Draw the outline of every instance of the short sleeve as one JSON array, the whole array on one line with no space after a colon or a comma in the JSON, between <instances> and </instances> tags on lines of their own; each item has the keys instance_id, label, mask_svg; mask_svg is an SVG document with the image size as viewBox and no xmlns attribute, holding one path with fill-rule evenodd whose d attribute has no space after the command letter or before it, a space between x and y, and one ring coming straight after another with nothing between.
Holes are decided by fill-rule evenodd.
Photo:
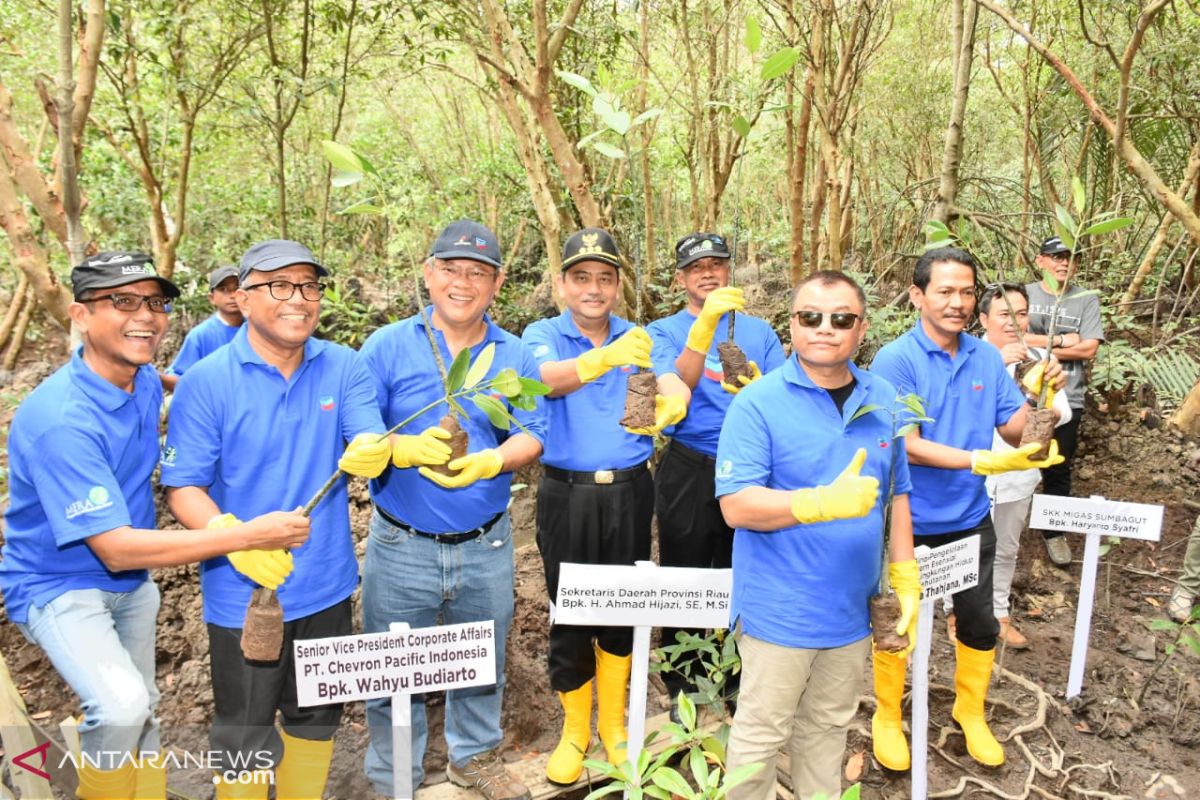
<instances>
[{"instance_id":1,"label":"short sleeve","mask_svg":"<svg viewBox=\"0 0 1200 800\"><path fill-rule=\"evenodd\" d=\"M207 488L213 484L221 454L221 428L211 390L200 373L192 372L182 377L177 386L169 417L168 430L160 461L160 484L170 487L198 486Z\"/></svg>"},{"instance_id":2,"label":"short sleeve","mask_svg":"<svg viewBox=\"0 0 1200 800\"><path fill-rule=\"evenodd\" d=\"M1079 333L1082 340L1092 340L1105 341L1105 336L1101 314L1099 299L1096 295L1087 295L1082 298L1083 303L1080 313L1080 328Z\"/></svg>"},{"instance_id":3,"label":"short sleeve","mask_svg":"<svg viewBox=\"0 0 1200 800\"><path fill-rule=\"evenodd\" d=\"M32 451L37 455L28 459L32 469L32 482L54 536L56 545L61 547L94 535L132 524L119 481L113 472L97 435L68 425L49 428L37 441Z\"/></svg>"},{"instance_id":4,"label":"short sleeve","mask_svg":"<svg viewBox=\"0 0 1200 800\"><path fill-rule=\"evenodd\" d=\"M360 354L351 352L347 354L351 360L348 366L343 398L339 406L342 411L341 427L343 436L348 442L361 433L383 433L387 428L381 416L381 407L377 400L377 387L366 367Z\"/></svg>"},{"instance_id":5,"label":"short sleeve","mask_svg":"<svg viewBox=\"0 0 1200 800\"><path fill-rule=\"evenodd\" d=\"M675 362L683 349L673 335L670 324L675 318L669 317L650 324L646 329L652 340L652 348L651 357L653 369L656 375L661 376L668 374L678 374Z\"/></svg>"},{"instance_id":6,"label":"short sleeve","mask_svg":"<svg viewBox=\"0 0 1200 800\"><path fill-rule=\"evenodd\" d=\"M991 358L993 366L992 370L993 376L992 381L998 388L996 406L995 428L1007 423L1026 402L1025 397L1017 383L1009 374L998 351L988 345L986 351Z\"/></svg>"},{"instance_id":7,"label":"short sleeve","mask_svg":"<svg viewBox=\"0 0 1200 800\"><path fill-rule=\"evenodd\" d=\"M561 360L556 343L557 336L549 320L541 320L526 327L521 339L531 354L537 366Z\"/></svg>"},{"instance_id":8,"label":"short sleeve","mask_svg":"<svg viewBox=\"0 0 1200 800\"><path fill-rule=\"evenodd\" d=\"M779 337L769 324L764 324L765 334L765 353L764 362L760 367L761 371L765 374L783 365L786 359Z\"/></svg>"},{"instance_id":9,"label":"short sleeve","mask_svg":"<svg viewBox=\"0 0 1200 800\"><path fill-rule=\"evenodd\" d=\"M545 444L548 427L548 418L545 397L537 397L535 403L535 408L531 411L510 407L511 413L520 426L513 424L510 428L510 434L527 433L533 436L541 444ZM540 380L540 368L529 347L520 340L513 339L513 345L520 350L520 367L517 372L523 377Z\"/></svg>"},{"instance_id":10,"label":"short sleeve","mask_svg":"<svg viewBox=\"0 0 1200 800\"><path fill-rule=\"evenodd\" d=\"M917 383L907 361L898 347L892 346L885 346L876 355L870 367L870 372L883 378L893 385L900 394L917 393Z\"/></svg>"},{"instance_id":11,"label":"short sleeve","mask_svg":"<svg viewBox=\"0 0 1200 800\"><path fill-rule=\"evenodd\" d=\"M742 395L737 395L731 404L721 431L717 452L715 492L716 497L732 494L748 487L764 487L768 485L771 472L771 448L766 421L755 404Z\"/></svg>"},{"instance_id":12,"label":"short sleeve","mask_svg":"<svg viewBox=\"0 0 1200 800\"><path fill-rule=\"evenodd\" d=\"M185 338L179 352L169 368L170 373L181 376L201 358L200 352L199 337L197 333L198 328L193 328Z\"/></svg>"},{"instance_id":13,"label":"short sleeve","mask_svg":"<svg viewBox=\"0 0 1200 800\"><path fill-rule=\"evenodd\" d=\"M392 373L394 366L390 365L386 356L388 337L397 335L395 329L389 326L377 330L367 338L358 353L359 362L366 372L375 393L377 407L382 411L389 406L390 388L383 377Z\"/></svg>"}]
</instances>

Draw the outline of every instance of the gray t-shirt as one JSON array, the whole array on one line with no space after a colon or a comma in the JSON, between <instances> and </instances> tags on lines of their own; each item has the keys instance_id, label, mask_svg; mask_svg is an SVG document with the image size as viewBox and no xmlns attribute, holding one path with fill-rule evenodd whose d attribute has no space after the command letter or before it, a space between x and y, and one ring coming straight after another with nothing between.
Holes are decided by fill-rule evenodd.
<instances>
[{"instance_id":1,"label":"gray t-shirt","mask_svg":"<svg viewBox=\"0 0 1200 800\"><path fill-rule=\"evenodd\" d=\"M1055 334L1079 333L1081 340L1105 340L1098 295L1092 294L1082 294L1087 290L1070 285L1059 308ZM1030 283L1025 286L1029 297L1029 332L1044 335L1048 333L1051 311L1055 302L1055 296L1043 288L1040 283ZM1083 409L1086 390L1084 374L1085 360L1062 360L1062 365L1067 378L1066 389L1070 406L1074 409Z\"/></svg>"}]
</instances>

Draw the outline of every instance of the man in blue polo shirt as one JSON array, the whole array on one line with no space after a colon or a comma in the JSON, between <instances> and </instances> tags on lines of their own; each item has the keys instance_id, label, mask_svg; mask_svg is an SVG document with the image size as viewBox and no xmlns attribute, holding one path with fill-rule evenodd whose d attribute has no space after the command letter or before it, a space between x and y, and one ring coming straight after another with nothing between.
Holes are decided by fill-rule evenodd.
<instances>
[{"instance_id":1,"label":"man in blue polo shirt","mask_svg":"<svg viewBox=\"0 0 1200 800\"><path fill-rule=\"evenodd\" d=\"M198 361L231 341L243 323L243 315L237 304L238 270L236 266L226 265L219 267L210 273L208 299L215 309L212 315L191 329L185 337L179 352L169 368L162 376L163 388L171 392L184 372Z\"/></svg>"},{"instance_id":2,"label":"man in blue polo shirt","mask_svg":"<svg viewBox=\"0 0 1200 800\"><path fill-rule=\"evenodd\" d=\"M969 253L952 247L928 251L918 260L909 294L920 315L914 328L878 351L871 369L894 384L902 393L915 393L924 400L927 415L934 420L907 435L907 450L912 476L912 518L916 543L936 547L974 535L980 535L979 583L952 596L956 621L956 697L951 716L962 726L970 755L986 767L1003 764L1005 753L988 728L984 710L999 626L992 612L993 570L996 542L984 476L1047 466L1063 461L1054 443L1046 460L1031 460L1041 445L1034 443L1003 452L991 450L996 431L1009 445L1018 446L1028 410L1024 395L1008 374L998 349L964 332L976 305L976 263ZM910 766L909 749L901 728L900 707L907 655L874 654L877 711L873 720L873 747L876 758L889 769L903 770ZM1044 378L1061 384L1062 368L1053 361Z\"/></svg>"},{"instance_id":3,"label":"man in blue polo shirt","mask_svg":"<svg viewBox=\"0 0 1200 800\"><path fill-rule=\"evenodd\" d=\"M545 468L537 499L537 540L552 605L556 597L560 563L628 564L649 558L654 482L646 465L653 452L653 438L620 428L628 377L636 367L651 367L651 340L646 331L613 314L620 290L620 254L612 235L598 228L586 228L570 236L563 246L562 271L556 281L567 308L560 316L531 324L522 336L540 366L541 380L552 389L547 402L550 433L542 460ZM597 729L612 764L626 761L625 695L631 666L632 628L551 625L548 658L551 688L558 693L564 712L563 737L547 763L546 775L553 783L572 784L579 778L590 742L593 678L597 696ZM676 374L666 374L661 378L660 396L675 408L675 415L658 419L658 429L686 413L688 391Z\"/></svg>"},{"instance_id":4,"label":"man in blue polo shirt","mask_svg":"<svg viewBox=\"0 0 1200 800\"><path fill-rule=\"evenodd\" d=\"M728 769L759 762L765 766L729 792L730 800L774 800L778 752L790 743L792 787L797 798L840 797L842 765L847 729L857 709L870 633L869 600L878 590L883 553L884 500L879 489L895 477L888 575L904 611L896 629L914 640L920 590L908 503L910 481L903 440L892 440L891 410L897 394L889 382L855 367L851 360L866 334L865 297L857 283L839 271L819 271L798 284L793 297L790 329L795 357L743 390L730 407L719 439L716 490L725 518L734 526L732 618L743 663L740 696L729 740Z\"/></svg>"},{"instance_id":5,"label":"man in blue polo shirt","mask_svg":"<svg viewBox=\"0 0 1200 800\"><path fill-rule=\"evenodd\" d=\"M241 260L237 298L247 322L230 344L189 368L178 384L160 470L171 510L185 526L217 528L274 506L303 506L336 469L371 478L386 468L391 449L374 397L372 381L353 350L314 338L323 290L319 278L329 274L307 247L290 240L268 240L250 247ZM260 753L272 753L276 798L322 797L342 708L341 703L302 708L297 705L292 641L351 634L351 596L358 584L358 567L351 536L346 483L341 480L312 513L314 537L295 551L258 551L253 558L216 558L201 567L205 619L209 636L215 717L210 737L212 751L222 754L224 773L264 771ZM277 594L284 615L284 646L277 662L247 662L240 649L241 632L251 594L267 572L281 568L292 572ZM216 783L217 798L266 798L270 782L267 777L223 774ZM274 727L278 711L283 731Z\"/></svg>"},{"instance_id":6,"label":"man in blue polo shirt","mask_svg":"<svg viewBox=\"0 0 1200 800\"><path fill-rule=\"evenodd\" d=\"M661 565L727 569L731 563L733 530L724 519L714 493L714 465L720 431L733 395L743 387L725 384L716 347L734 326L734 341L743 349L755 375L773 370L785 362L778 336L766 321L744 314L733 315L745 308L742 289L729 286L732 265L731 254L723 237L700 231L681 238L676 245L676 280L687 292L687 306L674 315L652 322L647 329L654 343L654 366L658 375L676 374L693 393L687 416L675 429L655 477ZM696 655L676 659L675 670L662 674L672 701L672 716L677 716L678 693L692 689L689 673L699 668ZM675 644L679 628L662 630L663 645ZM732 694L734 684L725 689Z\"/></svg>"},{"instance_id":7,"label":"man in blue polo shirt","mask_svg":"<svg viewBox=\"0 0 1200 800\"><path fill-rule=\"evenodd\" d=\"M489 800L528 798L529 790L507 771L496 750L502 739L501 720L506 641L513 615L513 550L508 513L512 472L540 456L546 431L544 412L508 408L518 424L498 430L473 403L461 403L468 416L458 421L470 438L470 453L446 464L449 450L440 440L448 434L436 425L447 411L442 376L429 340L436 341L441 363L448 366L464 347L475 357L486 347L494 344L494 358L484 381L506 367L537 380L537 366L521 340L496 326L485 312L505 279L496 234L476 222L461 219L443 229L422 269L432 305L422 313L380 328L366 340L360 354L374 380L377 402L389 427L433 403L407 427L416 431L396 446L392 469L370 485L374 506L363 574L364 629L368 632L386 631L392 622L406 622L413 627L495 620L496 685L452 690L446 696L445 731L449 754L447 777L458 785L474 787ZM390 699L367 701L371 740L364 767L377 791L390 796L393 785ZM427 732L424 695L412 695L412 786L421 784ZM455 473L448 476L427 469L442 463Z\"/></svg>"},{"instance_id":8,"label":"man in blue polo shirt","mask_svg":"<svg viewBox=\"0 0 1200 800\"><path fill-rule=\"evenodd\" d=\"M82 759L78 769L80 798L166 797L166 766L154 756L159 747L155 677L155 634L159 594L146 569L184 564L234 551L299 546L308 536L309 522L297 514L276 512L224 530L153 530L156 518L150 478L158 458L158 418L163 390L151 362L166 327L172 299L180 293L171 282L158 276L149 255L102 251L72 270L74 301L67 310L83 341L70 360L30 394L15 414L8 439L10 498L0 570L0 585L9 618L44 651L67 684L78 694L84 713L79 728Z\"/></svg>"}]
</instances>

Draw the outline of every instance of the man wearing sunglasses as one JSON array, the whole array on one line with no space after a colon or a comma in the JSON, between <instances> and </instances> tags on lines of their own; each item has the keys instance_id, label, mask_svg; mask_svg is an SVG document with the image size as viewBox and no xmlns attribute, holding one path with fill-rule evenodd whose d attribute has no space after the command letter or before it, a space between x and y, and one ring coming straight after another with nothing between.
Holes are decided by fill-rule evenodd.
<instances>
[{"instance_id":1,"label":"man wearing sunglasses","mask_svg":"<svg viewBox=\"0 0 1200 800\"><path fill-rule=\"evenodd\" d=\"M741 313L745 305L742 289L729 286L732 266L731 253L723 236L697 231L676 242L676 281L687 293L687 306L674 315L652 322L647 328L654 343L653 360L657 375L677 375L692 392L687 416L669 432L671 439L655 477L661 565L726 569L730 567L734 532L722 515L714 493L714 467L719 434L732 399L750 380L744 378L735 386L725 383L716 348L734 328L734 340L745 353L755 377L783 365L784 355L777 335L766 321ZM677 718L678 693L694 691L693 674L700 670L697 653L682 654L662 677L672 699L672 718ZM674 646L680 633L701 634L698 630L663 629L662 645ZM736 675L724 688L731 701L736 690Z\"/></svg>"},{"instance_id":2,"label":"man wearing sunglasses","mask_svg":"<svg viewBox=\"0 0 1200 800\"><path fill-rule=\"evenodd\" d=\"M896 470L888 574L904 610L897 629L914 637L920 585L913 549L908 497L910 482L904 440L892 441L891 409L897 392L887 380L857 368L851 359L868 331L863 290L842 272L820 271L803 280L794 291L790 329L795 357L740 392L726 415L717 454L716 491L724 516L734 527L732 621L742 659L741 691L728 745L728 769L759 762L765 766L729 793L730 800L772 800L775 796L777 756L782 748L790 750L794 793L798 798L839 797L847 729L857 709L870 630L867 602L878 590L883 552L884 503L880 491Z\"/></svg>"},{"instance_id":3,"label":"man wearing sunglasses","mask_svg":"<svg viewBox=\"0 0 1200 800\"><path fill-rule=\"evenodd\" d=\"M222 530L158 530L150 477L158 459L158 418L163 392L151 363L166 327L177 286L158 275L148 254L102 251L72 270L73 301L67 310L83 341L68 363L37 387L15 413L8 440L10 497L0 571L0 585L9 618L44 651L67 684L78 694L84 713L79 729L83 759L78 770L80 798L165 797L166 765L154 756L161 743L155 710L159 695L155 682L155 633L160 594L146 569L185 564L235 551L301 546L309 534L309 521L294 513L275 512Z\"/></svg>"},{"instance_id":4,"label":"man wearing sunglasses","mask_svg":"<svg viewBox=\"0 0 1200 800\"><path fill-rule=\"evenodd\" d=\"M290 240L267 240L250 247L241 260L237 303L247 321L230 343L188 369L178 383L160 470L171 510L184 525L219 529L271 506L302 507L336 470L371 478L386 469L392 448L375 401L372 381L354 350L315 338L326 270L306 246ZM273 768L276 798L322 797L342 710L341 703L304 708L297 706L292 653L293 641L351 634L351 596L358 584L358 566L351 535L346 481L340 481L311 513L315 536L295 550L263 549L235 557L210 559L201 566L204 614L208 629L215 714L209 745L224 761L215 786L216 798L266 798L271 781L265 776L243 774ZM241 630L253 589L259 586L277 590L284 617L284 648L278 661L248 663L240 648ZM282 730L274 727L278 712Z\"/></svg>"},{"instance_id":5,"label":"man wearing sunglasses","mask_svg":"<svg viewBox=\"0 0 1200 800\"><path fill-rule=\"evenodd\" d=\"M939 248L924 253L916 264L909 298L920 314L916 325L907 333L881 348L870 371L887 379L901 392L920 395L929 419L905 437L913 484L911 503L914 539L932 548L980 535L979 584L952 595L956 624L956 697L951 714L963 729L969 754L986 767L1004 763L1004 752L987 725L984 708L1000 625L993 613L993 570L996 542L984 476L1050 466L1063 461L1053 442L1046 460L1033 460L1040 443L1018 447L1029 407L996 348L964 332L976 308L977 267L973 256L958 248ZM877 710L872 721L874 756L887 768L900 771L910 767L910 753L901 726L901 706L908 654L874 653ZM1053 361L1042 379L1061 384L1062 369ZM992 450L995 433L1016 449Z\"/></svg>"},{"instance_id":6,"label":"man wearing sunglasses","mask_svg":"<svg viewBox=\"0 0 1200 800\"><path fill-rule=\"evenodd\" d=\"M1065 245L1057 235L1042 242L1035 262L1041 279L1026 285L1029 298L1029 332L1027 340L1032 347L1048 348L1061 363L1066 377L1066 394L1072 412L1071 419L1056 430L1056 436L1064 462L1043 471L1043 492L1048 495L1071 496L1071 470L1083 417L1087 389L1085 371L1088 362L1095 358L1100 344L1105 338L1098 295L1074 284L1080 256ZM1048 556L1054 564L1064 567L1071 563L1072 556L1068 540L1061 531L1042 531ZM1051 316L1060 294L1062 299L1058 309L1053 343L1048 338ZM1057 289L1047 280L1046 275L1051 275L1057 283Z\"/></svg>"}]
</instances>

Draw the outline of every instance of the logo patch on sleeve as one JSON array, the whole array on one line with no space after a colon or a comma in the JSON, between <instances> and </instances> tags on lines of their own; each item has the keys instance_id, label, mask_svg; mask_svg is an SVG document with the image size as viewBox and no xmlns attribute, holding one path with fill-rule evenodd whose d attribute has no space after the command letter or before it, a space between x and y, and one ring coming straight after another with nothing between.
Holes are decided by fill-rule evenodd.
<instances>
[{"instance_id":1,"label":"logo patch on sleeve","mask_svg":"<svg viewBox=\"0 0 1200 800\"><path fill-rule=\"evenodd\" d=\"M65 517L69 520L82 515L91 513L111 507L112 503L110 493L105 487L97 485L90 489L86 498L72 503L65 508Z\"/></svg>"}]
</instances>

